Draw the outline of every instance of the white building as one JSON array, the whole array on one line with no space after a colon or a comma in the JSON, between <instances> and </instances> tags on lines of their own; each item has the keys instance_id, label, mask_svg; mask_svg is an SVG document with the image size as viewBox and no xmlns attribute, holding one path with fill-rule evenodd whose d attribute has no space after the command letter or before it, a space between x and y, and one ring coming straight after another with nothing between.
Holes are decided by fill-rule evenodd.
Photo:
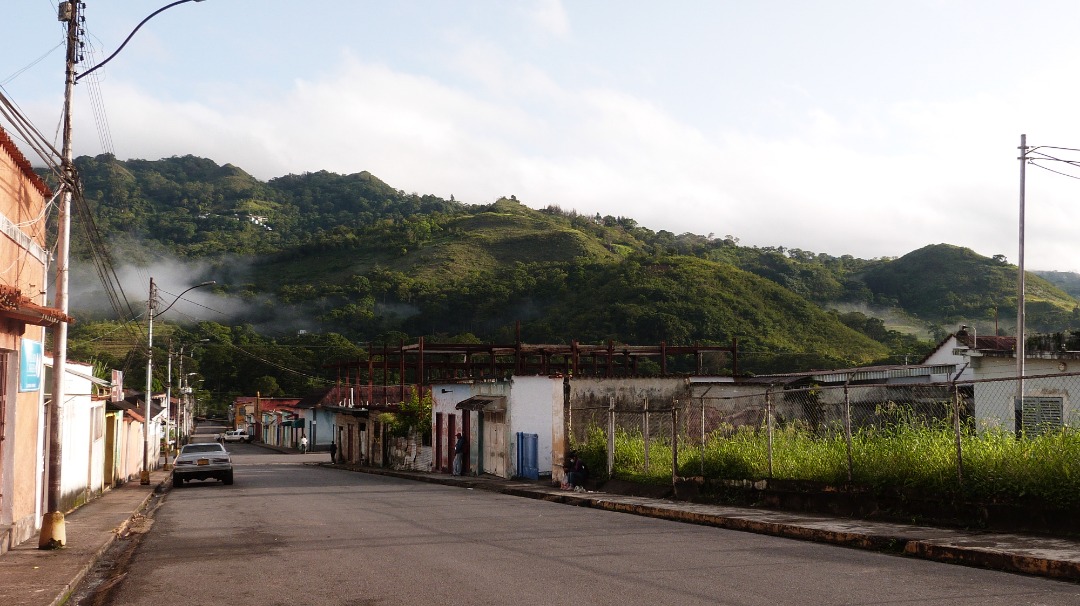
<instances>
[{"instance_id":1,"label":"white building","mask_svg":"<svg viewBox=\"0 0 1080 606\"><path fill-rule=\"evenodd\" d=\"M553 465L553 450L561 453L564 439L562 429L563 407L563 377L523 376L499 381L454 384L437 384L432 386L434 447L432 469L439 471L449 471L453 462L456 433L462 433L469 446L463 472L467 474L490 474L501 477L551 477Z\"/></svg>"}]
</instances>

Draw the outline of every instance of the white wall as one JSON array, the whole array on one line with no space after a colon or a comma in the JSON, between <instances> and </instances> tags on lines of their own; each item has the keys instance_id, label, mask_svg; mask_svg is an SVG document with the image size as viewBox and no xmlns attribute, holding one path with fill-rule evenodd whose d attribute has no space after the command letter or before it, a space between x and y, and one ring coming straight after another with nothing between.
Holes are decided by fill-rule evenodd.
<instances>
[{"instance_id":1,"label":"white wall","mask_svg":"<svg viewBox=\"0 0 1080 606\"><path fill-rule=\"evenodd\" d=\"M137 420L133 417L125 415L122 426L123 441L121 458L120 475L125 480L137 479L142 468L143 452L143 424L141 420Z\"/></svg>"},{"instance_id":2,"label":"white wall","mask_svg":"<svg viewBox=\"0 0 1080 606\"><path fill-rule=\"evenodd\" d=\"M538 434L538 466L540 474L550 474L552 470L552 448L557 435L561 441L562 427L563 378L541 377L515 377L509 381L432 385L433 415L442 413L444 417L456 416L455 428L461 430L462 411L456 410L456 404L475 395L504 396L507 400L504 443L506 447L504 454L507 465L506 474L510 477L517 476L517 432ZM476 446L478 442L479 422L482 412L470 414L470 434L473 442L470 451L471 470L476 470L483 454ZM444 420L442 437L443 451L452 451L454 436L449 434ZM495 427L485 426L485 432L498 431Z\"/></svg>"},{"instance_id":3,"label":"white wall","mask_svg":"<svg viewBox=\"0 0 1080 606\"><path fill-rule=\"evenodd\" d=\"M953 352L957 350L968 351L968 347L960 342L954 334L944 341L942 345L928 356L922 364L929 365L938 365L955 364L957 369L963 369L957 380L962 382L974 380L974 371L967 355ZM946 382L955 379L950 376L940 377L935 375L931 377L931 382Z\"/></svg>"},{"instance_id":4,"label":"white wall","mask_svg":"<svg viewBox=\"0 0 1080 606\"><path fill-rule=\"evenodd\" d=\"M512 386L507 404L507 422L509 426L508 454L509 470L511 477L519 475L517 467L517 432L538 434L538 468L541 475L552 474L552 448L555 435L554 427L558 425L558 434L562 434L562 418L553 414L557 407L561 411L563 399L563 379L559 377L535 376L537 377L515 377L512 381Z\"/></svg>"},{"instance_id":5,"label":"white wall","mask_svg":"<svg viewBox=\"0 0 1080 606\"><path fill-rule=\"evenodd\" d=\"M62 508L67 509L80 505L103 491L104 446L104 401L92 401L93 385L89 379L79 375L92 376L92 366L68 361L64 382L64 404L62 408L61 495Z\"/></svg>"},{"instance_id":6,"label":"white wall","mask_svg":"<svg viewBox=\"0 0 1080 606\"><path fill-rule=\"evenodd\" d=\"M975 415L980 429L994 428L1015 431L1015 398L1018 385L1015 379L1017 373L1016 358L1012 356L975 356L973 360L974 378L978 380L991 379L1006 379L994 381L978 382L974 384L974 399ZM1076 428L1080 423L1080 376L1071 374L1080 370L1080 359L1056 357L1040 358L1028 357L1025 361L1024 396L1063 397L1063 422ZM1060 367L1061 363L1065 365L1064 371Z\"/></svg>"}]
</instances>

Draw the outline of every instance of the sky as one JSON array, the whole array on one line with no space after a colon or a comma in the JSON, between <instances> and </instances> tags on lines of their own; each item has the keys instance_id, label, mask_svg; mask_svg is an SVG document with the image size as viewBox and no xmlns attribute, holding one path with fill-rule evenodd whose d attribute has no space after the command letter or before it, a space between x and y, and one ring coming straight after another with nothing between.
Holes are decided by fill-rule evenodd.
<instances>
[{"instance_id":1,"label":"sky","mask_svg":"<svg viewBox=\"0 0 1080 606\"><path fill-rule=\"evenodd\" d=\"M510 194L528 206L631 218L650 230L737 238L742 245L789 248L862 258L897 257L930 244L949 243L1018 263L1020 237L1020 135L1056 158L1080 160L1080 152L1045 147L1080 148L1080 84L1075 63L1080 57L1080 4L1074 1L680 0L662 3L633 0L207 0L176 5L147 21L115 58L77 85L73 113L75 154L151 159L191 154L240 167L261 180L307 171L369 172L397 189L483 205ZM17 0L0 10L0 87L47 137L58 142L63 98L63 28L56 18L55 0ZM1080 272L1080 180L1068 176L1070 164L1049 162L1061 175L1029 164L1024 191L1025 268ZM142 19L169 2L161 0L86 0L86 62L91 66L113 53Z\"/></svg>"}]
</instances>

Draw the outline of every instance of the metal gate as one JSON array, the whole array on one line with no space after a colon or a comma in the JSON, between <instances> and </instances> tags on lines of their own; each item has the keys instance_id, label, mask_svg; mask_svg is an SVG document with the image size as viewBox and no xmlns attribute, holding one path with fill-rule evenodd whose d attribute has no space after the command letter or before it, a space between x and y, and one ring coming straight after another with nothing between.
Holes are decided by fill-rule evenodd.
<instances>
[{"instance_id":1,"label":"metal gate","mask_svg":"<svg viewBox=\"0 0 1080 606\"><path fill-rule=\"evenodd\" d=\"M526 479L539 480L538 454L538 434L533 434L517 432L517 468L518 476Z\"/></svg>"}]
</instances>

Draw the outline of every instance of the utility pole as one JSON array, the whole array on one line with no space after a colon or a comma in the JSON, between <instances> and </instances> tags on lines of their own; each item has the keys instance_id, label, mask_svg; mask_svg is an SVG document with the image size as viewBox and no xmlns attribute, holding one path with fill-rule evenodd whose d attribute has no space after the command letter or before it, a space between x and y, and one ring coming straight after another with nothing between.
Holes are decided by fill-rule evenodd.
<instances>
[{"instance_id":1,"label":"utility pole","mask_svg":"<svg viewBox=\"0 0 1080 606\"><path fill-rule=\"evenodd\" d=\"M1018 292L1016 352L1017 387L1015 407L1022 407L1024 391L1025 357L1025 285L1025 201L1027 153L1026 134L1022 134L1020 144L1020 185L1019 208L1019 243L1017 288Z\"/></svg>"},{"instance_id":2,"label":"utility pole","mask_svg":"<svg viewBox=\"0 0 1080 606\"><path fill-rule=\"evenodd\" d=\"M72 98L76 78L75 69L79 59L80 39L80 1L65 1L59 5L58 20L67 23L67 39L63 125L61 197L58 212L55 301L54 306L66 316L69 308L68 296L70 223L72 189L76 181L73 163L72 140ZM47 412L48 436L48 484L46 508L39 537L39 549L54 549L66 545L66 529L65 518L60 506L62 457L61 410L64 400L64 379L66 372L67 322L62 319L53 328L53 366L51 404Z\"/></svg>"},{"instance_id":3,"label":"utility pole","mask_svg":"<svg viewBox=\"0 0 1080 606\"><path fill-rule=\"evenodd\" d=\"M171 338L170 338L167 365L166 397L165 400L165 426L164 431L165 453L164 470L170 470L170 460L171 444L170 440L171 408L172 378L172 363L173 355Z\"/></svg>"},{"instance_id":4,"label":"utility pole","mask_svg":"<svg viewBox=\"0 0 1080 606\"><path fill-rule=\"evenodd\" d=\"M148 342L146 380L146 390L144 395L145 413L143 421L143 463L140 478L140 485L150 485L149 448L149 434L151 414L152 392L153 321L154 315L154 304L156 296L156 290L153 278L151 276L150 281L147 309L148 321Z\"/></svg>"},{"instance_id":5,"label":"utility pole","mask_svg":"<svg viewBox=\"0 0 1080 606\"><path fill-rule=\"evenodd\" d=\"M65 0L58 5L58 20L67 24L65 82L61 176L62 194L59 201L57 234L55 306L66 318L69 308L68 297L71 199L78 184L73 163L72 140L72 100L74 87L78 80L101 67L119 53L141 26L158 14L174 6L192 1L200 3L204 0L177 0L152 13L136 26L117 50L102 62L77 76L75 69L81 58L80 54L83 17L81 13L85 6L83 0ZM48 486L46 498L46 512L43 516L38 548L60 548L66 544L65 516L60 510L62 453L61 408L64 403L63 383L66 371L68 324L62 318L53 328L53 349L52 404L47 411L48 439ZM144 484L149 482L149 473L145 466L146 448L144 443Z\"/></svg>"}]
</instances>

